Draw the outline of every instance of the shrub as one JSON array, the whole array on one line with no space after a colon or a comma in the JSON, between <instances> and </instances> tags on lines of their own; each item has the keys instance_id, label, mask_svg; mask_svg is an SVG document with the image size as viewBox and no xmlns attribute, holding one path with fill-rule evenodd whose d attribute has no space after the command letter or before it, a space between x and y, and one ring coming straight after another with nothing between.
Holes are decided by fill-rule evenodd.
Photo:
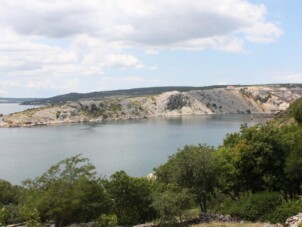
<instances>
[{"instance_id":1,"label":"shrub","mask_svg":"<svg viewBox=\"0 0 302 227\"><path fill-rule=\"evenodd\" d=\"M300 124L302 124L302 98L301 98L297 100L290 105L290 110L292 111L292 115L296 121Z\"/></svg>"},{"instance_id":2,"label":"shrub","mask_svg":"<svg viewBox=\"0 0 302 227\"><path fill-rule=\"evenodd\" d=\"M95 226L100 227L115 227L117 224L117 219L116 215L103 214L101 215L100 216L97 221L97 225Z\"/></svg>"},{"instance_id":3,"label":"shrub","mask_svg":"<svg viewBox=\"0 0 302 227\"><path fill-rule=\"evenodd\" d=\"M272 192L260 192L262 193L250 194L242 197L238 200L232 203L230 200L226 200L223 204L216 208L216 211L240 218L245 220L252 221L270 221L270 215L274 212L276 208L282 204L282 199L280 194Z\"/></svg>"},{"instance_id":4,"label":"shrub","mask_svg":"<svg viewBox=\"0 0 302 227\"><path fill-rule=\"evenodd\" d=\"M284 223L288 217L294 216L302 211L302 204L297 201L291 201L284 203L281 205L272 213L268 217L271 223Z\"/></svg>"}]
</instances>

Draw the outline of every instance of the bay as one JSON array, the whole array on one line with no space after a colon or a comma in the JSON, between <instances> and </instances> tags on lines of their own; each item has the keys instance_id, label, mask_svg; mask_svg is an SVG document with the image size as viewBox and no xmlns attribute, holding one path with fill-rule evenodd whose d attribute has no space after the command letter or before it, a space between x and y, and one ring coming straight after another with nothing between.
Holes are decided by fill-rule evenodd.
<instances>
[{"instance_id":1,"label":"bay","mask_svg":"<svg viewBox=\"0 0 302 227\"><path fill-rule=\"evenodd\" d=\"M213 146L217 146L222 144L224 136L228 133L239 131L241 124L246 123L249 125L257 124L261 119L251 120L250 115L239 115L218 115L190 116L166 118L154 118L138 120L109 122L89 124L88 123L52 126L45 126L29 128L0 128L0 179L4 179L16 184L20 184L24 179L38 177L43 173L52 165L63 159L79 154L90 159L92 164L96 166L98 174L108 178L114 171L125 170L130 176L145 176L152 171L152 169L167 161L168 157L187 144L191 144L206 143Z\"/></svg>"},{"instance_id":2,"label":"bay","mask_svg":"<svg viewBox=\"0 0 302 227\"><path fill-rule=\"evenodd\" d=\"M6 115L16 112L24 111L24 110L38 107L40 106L26 105L21 105L17 103L0 103L0 114Z\"/></svg>"}]
</instances>

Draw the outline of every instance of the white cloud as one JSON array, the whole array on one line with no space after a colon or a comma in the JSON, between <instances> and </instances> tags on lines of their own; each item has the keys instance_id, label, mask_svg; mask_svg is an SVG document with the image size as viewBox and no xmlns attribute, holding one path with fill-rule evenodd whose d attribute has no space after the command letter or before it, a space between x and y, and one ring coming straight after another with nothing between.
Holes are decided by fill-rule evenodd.
<instances>
[{"instance_id":1,"label":"white cloud","mask_svg":"<svg viewBox=\"0 0 302 227\"><path fill-rule=\"evenodd\" d=\"M67 79L59 80L55 79L39 78L33 78L29 79L19 78L20 79L16 79L4 80L0 82L0 88L8 88L10 87L17 88L38 89L36 90L43 89L48 89L55 90L61 92L75 92L80 90L80 84L79 80L75 79Z\"/></svg>"},{"instance_id":2,"label":"white cloud","mask_svg":"<svg viewBox=\"0 0 302 227\"><path fill-rule=\"evenodd\" d=\"M283 34L283 33L278 26L272 23L263 23L265 22L259 23L260 22L256 23L251 27L246 29L245 28L246 36L247 40L257 43L267 43L274 42L277 38Z\"/></svg>"},{"instance_id":3,"label":"white cloud","mask_svg":"<svg viewBox=\"0 0 302 227\"><path fill-rule=\"evenodd\" d=\"M0 76L2 81L7 81L9 87L15 87L54 89L66 92L76 89L82 89L78 83L84 75L90 77L97 76L104 77L106 69L115 67L123 69L129 68L151 70L157 70L156 66L149 66L131 52L131 48L137 48L147 55L157 55L161 51L167 49L201 50L208 48L230 52L244 52L244 42L266 43L275 41L282 33L278 25L266 19L266 9L264 5L250 3L246 0L154 0L150 1L142 0L45 0L0 0ZM137 85L147 85L155 82L146 80ZM115 79L112 83L118 83Z\"/></svg>"},{"instance_id":4,"label":"white cloud","mask_svg":"<svg viewBox=\"0 0 302 227\"><path fill-rule=\"evenodd\" d=\"M272 41L282 33L279 27L273 23L265 21L266 9L264 5L260 5L252 4L245 0L172 0L155 0L151 1L137 0L88 0L84 1L76 0L55 0L51 1L31 0L16 1L8 0L2 0L0 4L0 20L3 26L8 26L20 34L59 38L74 36L81 34L85 34L96 37L101 37L108 41L121 41L143 45L152 46L168 46L172 44L186 42L190 40L218 37L224 36L233 33L240 33L247 39L254 42L267 42Z\"/></svg>"},{"instance_id":5,"label":"white cloud","mask_svg":"<svg viewBox=\"0 0 302 227\"><path fill-rule=\"evenodd\" d=\"M111 54L105 57L107 61L109 66L125 67L129 67L132 66L138 68L143 68L143 66L136 57L130 55L120 54Z\"/></svg>"},{"instance_id":6,"label":"white cloud","mask_svg":"<svg viewBox=\"0 0 302 227\"><path fill-rule=\"evenodd\" d=\"M147 49L147 51L146 49L144 53L147 55L158 55L159 53L159 51L154 49Z\"/></svg>"}]
</instances>

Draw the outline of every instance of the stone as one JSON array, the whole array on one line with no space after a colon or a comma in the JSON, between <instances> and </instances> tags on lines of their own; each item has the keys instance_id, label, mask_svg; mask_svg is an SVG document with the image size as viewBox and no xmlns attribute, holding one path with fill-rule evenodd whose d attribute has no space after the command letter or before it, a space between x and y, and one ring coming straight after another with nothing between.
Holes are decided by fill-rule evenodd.
<instances>
[{"instance_id":1,"label":"stone","mask_svg":"<svg viewBox=\"0 0 302 227\"><path fill-rule=\"evenodd\" d=\"M284 226L287 227L299 227L300 224L302 224L302 213L300 213L296 215L288 218L286 221Z\"/></svg>"}]
</instances>

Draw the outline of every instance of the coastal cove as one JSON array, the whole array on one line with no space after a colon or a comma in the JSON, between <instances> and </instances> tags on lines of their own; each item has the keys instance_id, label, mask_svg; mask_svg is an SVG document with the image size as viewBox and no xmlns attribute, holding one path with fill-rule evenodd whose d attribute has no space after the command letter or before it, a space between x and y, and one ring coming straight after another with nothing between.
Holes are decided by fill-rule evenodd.
<instances>
[{"instance_id":1,"label":"coastal cove","mask_svg":"<svg viewBox=\"0 0 302 227\"><path fill-rule=\"evenodd\" d=\"M20 112L28 109L40 107L41 106L29 105L21 105L18 103L0 103L0 114L6 115L9 114L16 112Z\"/></svg>"},{"instance_id":2,"label":"coastal cove","mask_svg":"<svg viewBox=\"0 0 302 227\"><path fill-rule=\"evenodd\" d=\"M162 117L138 120L97 123L84 123L65 125L35 127L31 128L0 128L0 179L4 179L16 184L20 184L22 180L35 177L46 171L50 166L59 161L68 157L78 154L82 154L89 159L96 167L98 173L105 177L109 177L113 173L118 170L125 170L130 176L144 176L151 172L153 168L165 162L168 157L187 144L191 144L206 143L213 146L221 145L226 134L240 130L240 125L244 123L251 125L258 123L262 119L257 119L251 120L250 115L244 114L226 114L221 115L187 116L166 118Z\"/></svg>"}]
</instances>

